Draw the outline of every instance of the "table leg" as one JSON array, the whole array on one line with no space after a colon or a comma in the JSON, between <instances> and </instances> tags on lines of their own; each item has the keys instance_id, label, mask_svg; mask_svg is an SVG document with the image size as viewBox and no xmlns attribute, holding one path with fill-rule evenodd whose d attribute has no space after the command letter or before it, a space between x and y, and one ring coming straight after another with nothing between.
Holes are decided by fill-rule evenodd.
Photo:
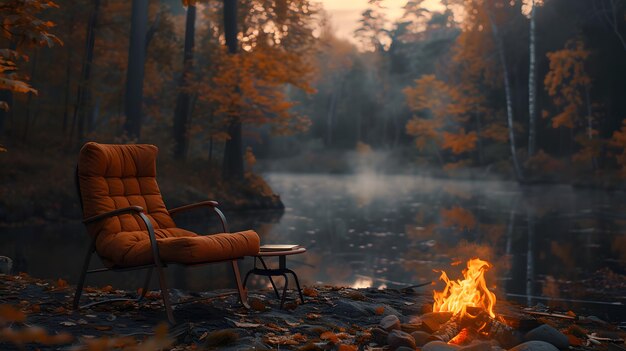
<instances>
[{"instance_id":1,"label":"table leg","mask_svg":"<svg viewBox=\"0 0 626 351\"><path fill-rule=\"evenodd\" d=\"M271 275L268 275L268 277L270 281L277 298L280 298L280 296L278 292L278 290L273 280ZM259 257L259 259L262 264L264 269L267 271L269 270L267 267L267 266L262 257Z\"/></svg>"}]
</instances>

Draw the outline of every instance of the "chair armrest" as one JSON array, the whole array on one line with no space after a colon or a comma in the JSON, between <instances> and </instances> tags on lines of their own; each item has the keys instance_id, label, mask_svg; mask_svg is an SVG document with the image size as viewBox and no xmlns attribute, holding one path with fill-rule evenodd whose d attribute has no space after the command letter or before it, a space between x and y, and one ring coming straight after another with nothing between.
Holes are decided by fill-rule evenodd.
<instances>
[{"instance_id":1,"label":"chair armrest","mask_svg":"<svg viewBox=\"0 0 626 351\"><path fill-rule=\"evenodd\" d=\"M179 207L169 210L169 215L173 215L177 213L201 207L209 207L215 212L219 219L221 223L224 233L228 233L228 225L225 217L222 211L217 207L219 202L215 201L204 201L196 203Z\"/></svg>"},{"instance_id":2,"label":"chair armrest","mask_svg":"<svg viewBox=\"0 0 626 351\"><path fill-rule=\"evenodd\" d=\"M134 212L139 213L145 212L143 208L139 206L129 206L131 207L127 207L118 209L108 212L96 215L83 220L83 224L88 224L102 219L123 214L130 213Z\"/></svg>"},{"instance_id":3,"label":"chair armrest","mask_svg":"<svg viewBox=\"0 0 626 351\"><path fill-rule=\"evenodd\" d=\"M197 203L186 205L172 209L168 211L170 215L173 215L179 212L187 211L193 209L200 207L216 207L219 205L217 201L203 201Z\"/></svg>"}]
</instances>

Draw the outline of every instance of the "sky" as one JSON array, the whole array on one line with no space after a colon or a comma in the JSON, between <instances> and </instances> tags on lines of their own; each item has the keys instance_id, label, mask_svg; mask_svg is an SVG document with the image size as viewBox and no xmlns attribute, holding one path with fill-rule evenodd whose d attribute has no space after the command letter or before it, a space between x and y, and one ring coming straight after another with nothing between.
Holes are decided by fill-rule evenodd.
<instances>
[{"instance_id":1,"label":"sky","mask_svg":"<svg viewBox=\"0 0 626 351\"><path fill-rule=\"evenodd\" d=\"M320 0L324 8L330 16L337 37L355 42L354 35L354 31L357 27L361 14L368 6L368 0ZM383 4L387 9L387 18L392 22L400 18L403 13L402 7L406 4L407 0L384 0ZM438 0L427 0L424 4L425 8L437 9L441 6Z\"/></svg>"}]
</instances>

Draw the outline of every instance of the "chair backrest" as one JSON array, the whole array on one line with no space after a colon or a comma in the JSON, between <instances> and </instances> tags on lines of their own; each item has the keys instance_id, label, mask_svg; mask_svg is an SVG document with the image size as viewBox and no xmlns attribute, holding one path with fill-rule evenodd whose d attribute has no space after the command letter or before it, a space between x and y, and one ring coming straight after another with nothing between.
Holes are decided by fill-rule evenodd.
<instances>
[{"instance_id":1,"label":"chair backrest","mask_svg":"<svg viewBox=\"0 0 626 351\"><path fill-rule=\"evenodd\" d=\"M132 206L142 206L156 229L163 228L174 228L175 224L165 206L156 179L156 160L158 149L155 145L112 145L89 142L81 148L77 169L77 178L79 194L83 209L83 218L87 218L121 208ZM90 234L96 236L103 234L145 230L145 226L142 221L137 215L129 214L124 214L95 222L87 227Z\"/></svg>"}]
</instances>

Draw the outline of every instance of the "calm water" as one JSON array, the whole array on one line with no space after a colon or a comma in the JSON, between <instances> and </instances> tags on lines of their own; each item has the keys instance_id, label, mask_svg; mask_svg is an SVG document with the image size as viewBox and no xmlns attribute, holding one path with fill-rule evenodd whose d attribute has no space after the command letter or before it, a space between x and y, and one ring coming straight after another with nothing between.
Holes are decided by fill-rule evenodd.
<instances>
[{"instance_id":1,"label":"calm water","mask_svg":"<svg viewBox=\"0 0 626 351\"><path fill-rule=\"evenodd\" d=\"M623 282L626 271L626 213L624 194L593 190L576 190L566 186L536 186L525 188L509 182L485 181L453 181L411 176L380 176L368 174L346 176L324 175L268 174L267 179L286 205L285 212L227 213L233 230L253 228L258 231L264 243L294 243L305 245L309 250L306 254L288 258L288 265L297 271L304 284L328 284L361 287L399 288L437 280L442 268L455 278L464 264L451 267L451 263L477 256L493 263L487 281L500 298L532 305L540 303L560 309L594 314L613 321L626 320L626 293ZM0 229L0 254L15 259L15 270L46 278L63 278L75 283L88 241L80 222L40 227ZM227 264L192 269L168 268L174 286L194 290L231 286ZM109 284L125 288L139 287L140 275L136 273L114 274L107 273L89 280L90 284ZM215 230L183 217L179 223L197 230ZM247 259L239 265L245 272L253 263ZM617 284L610 272L617 273L623 284ZM267 284L257 278L251 282L258 287Z\"/></svg>"}]
</instances>

